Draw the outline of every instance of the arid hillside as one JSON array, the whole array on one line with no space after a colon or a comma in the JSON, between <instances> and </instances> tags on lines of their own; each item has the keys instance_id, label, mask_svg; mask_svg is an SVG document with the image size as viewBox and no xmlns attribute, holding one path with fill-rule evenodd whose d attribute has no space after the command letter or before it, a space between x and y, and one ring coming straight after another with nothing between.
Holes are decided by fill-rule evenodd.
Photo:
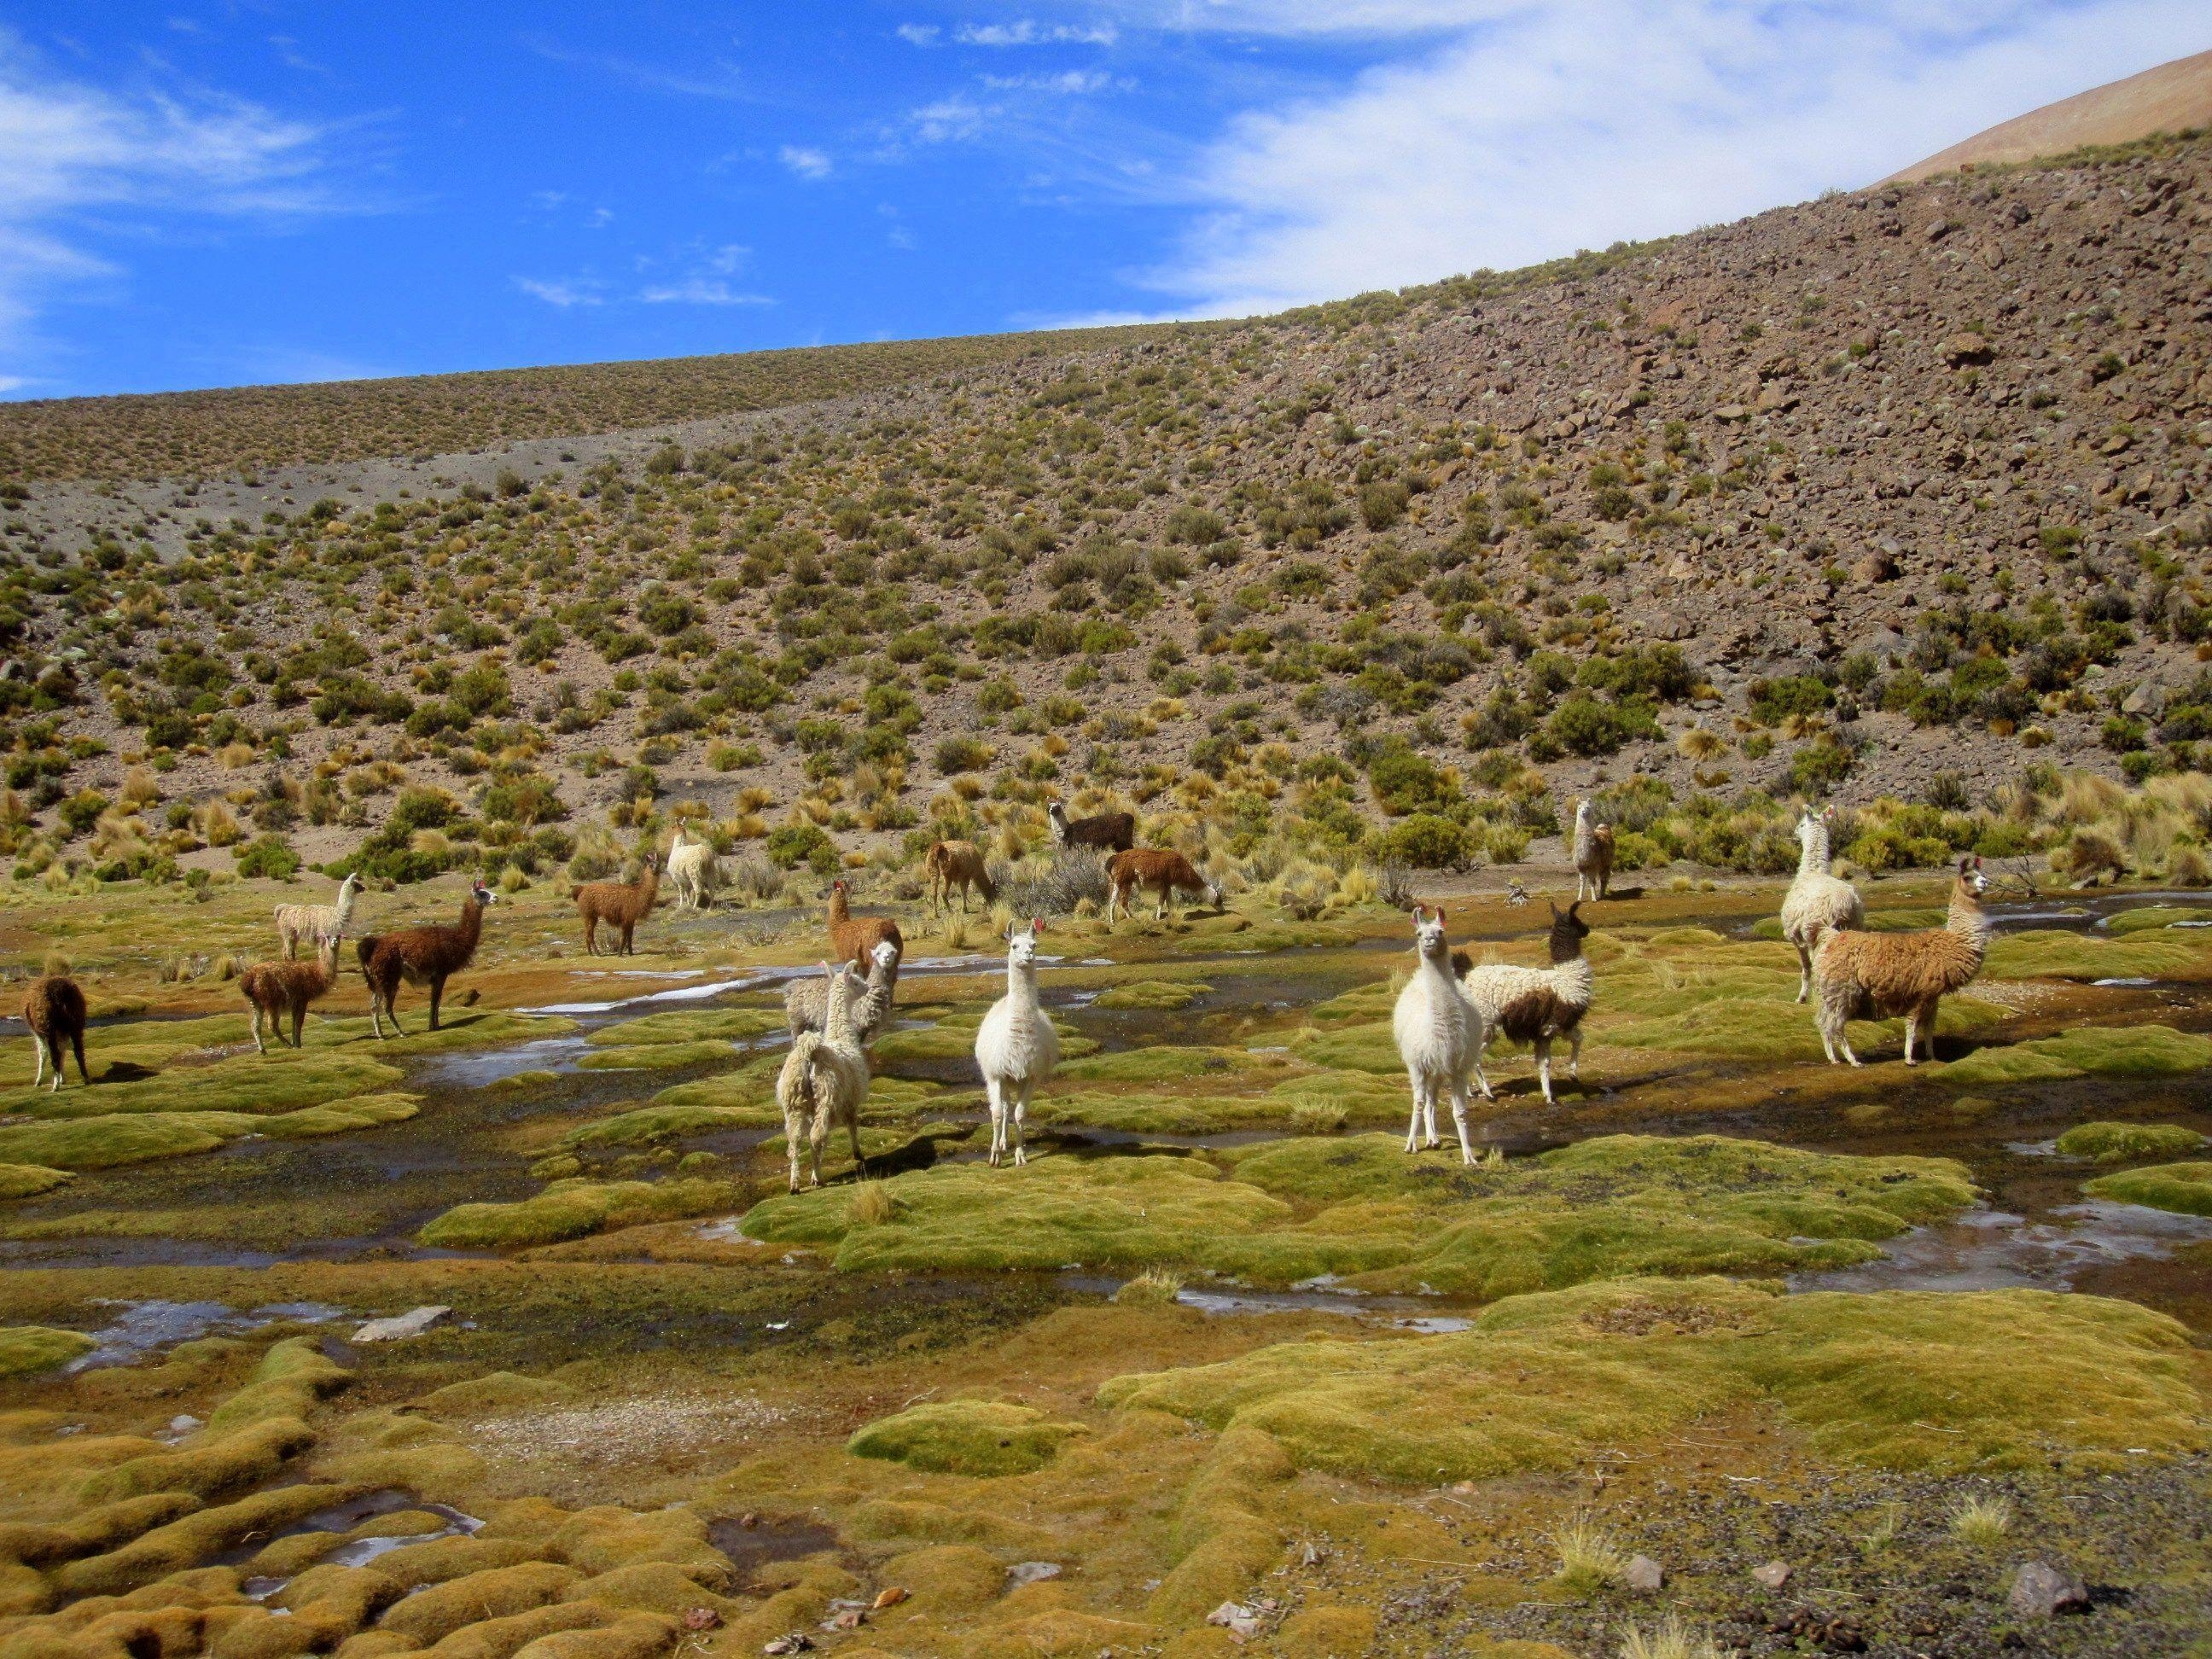
<instances>
[{"instance_id":1,"label":"arid hillside","mask_svg":"<svg viewBox=\"0 0 2212 1659\"><path fill-rule=\"evenodd\" d=\"M2038 766L2149 775L2198 768L2212 732L2207 496L2212 490L2212 144L2186 140L1829 198L1656 244L1229 325L915 348L897 372L840 381L837 401L755 409L745 362L568 371L558 398L493 376L490 414L459 380L159 399L17 407L0 420L15 453L0 586L10 850L32 868L222 862L258 837L323 861L362 841L389 872L553 834L549 854L689 801L726 842L811 828L858 858L939 821L1035 834L1048 795L1103 796L1341 844L1418 817L1447 829L1392 844L1419 862L1507 860L1576 792L1603 785L1626 823L1797 794L1984 807ZM86 480L173 450L184 471L157 486Z\"/></svg>"},{"instance_id":2,"label":"arid hillside","mask_svg":"<svg viewBox=\"0 0 2212 1659\"><path fill-rule=\"evenodd\" d=\"M1891 182L1908 182L1976 166L2019 164L2092 146L2112 146L2212 126L2212 50L2177 59L2028 112L1951 146L1894 175Z\"/></svg>"}]
</instances>

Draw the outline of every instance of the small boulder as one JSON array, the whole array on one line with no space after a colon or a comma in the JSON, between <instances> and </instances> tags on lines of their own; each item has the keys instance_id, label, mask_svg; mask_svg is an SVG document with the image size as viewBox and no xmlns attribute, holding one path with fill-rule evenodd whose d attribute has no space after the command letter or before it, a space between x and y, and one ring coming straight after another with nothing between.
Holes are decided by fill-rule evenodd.
<instances>
[{"instance_id":1,"label":"small boulder","mask_svg":"<svg viewBox=\"0 0 2212 1659\"><path fill-rule=\"evenodd\" d=\"M1664 1586L1664 1571L1660 1564L1646 1555L1638 1554L1631 1559L1624 1571L1623 1582L1629 1589L1641 1593L1656 1593Z\"/></svg>"},{"instance_id":2,"label":"small boulder","mask_svg":"<svg viewBox=\"0 0 2212 1659\"><path fill-rule=\"evenodd\" d=\"M2086 1583L2077 1576L2043 1561L2032 1559L2017 1570L2008 1598L2008 1606L2012 1613L2025 1617L2051 1617L2063 1612L2086 1610L2091 1601Z\"/></svg>"},{"instance_id":3,"label":"small boulder","mask_svg":"<svg viewBox=\"0 0 2212 1659\"><path fill-rule=\"evenodd\" d=\"M1255 1608L1231 1601L1225 1601L1206 1617L1207 1625L1226 1629L1231 1636L1240 1640L1246 1639L1257 1633L1260 1622Z\"/></svg>"},{"instance_id":4,"label":"small boulder","mask_svg":"<svg viewBox=\"0 0 2212 1659\"><path fill-rule=\"evenodd\" d=\"M398 1340L420 1335L447 1318L453 1311L449 1305L422 1305L401 1315L368 1322L356 1330L351 1340L356 1344Z\"/></svg>"},{"instance_id":5,"label":"small boulder","mask_svg":"<svg viewBox=\"0 0 2212 1659\"><path fill-rule=\"evenodd\" d=\"M1755 1581L1771 1591L1779 1591L1789 1581L1792 1575L1792 1569L1788 1564L1779 1560L1771 1560L1753 1570L1751 1575Z\"/></svg>"},{"instance_id":6,"label":"small boulder","mask_svg":"<svg viewBox=\"0 0 2212 1659\"><path fill-rule=\"evenodd\" d=\"M1946 365L1954 368L1988 363L1995 356L1994 349L1987 338L1978 334L1963 332L1946 337L1937 347L1938 353Z\"/></svg>"},{"instance_id":7,"label":"small boulder","mask_svg":"<svg viewBox=\"0 0 2212 1659\"><path fill-rule=\"evenodd\" d=\"M1042 1561L1028 1561L1017 1564L1008 1569L1007 1575L1011 1584L1017 1586L1054 1579L1060 1576L1063 1570L1058 1564Z\"/></svg>"}]
</instances>

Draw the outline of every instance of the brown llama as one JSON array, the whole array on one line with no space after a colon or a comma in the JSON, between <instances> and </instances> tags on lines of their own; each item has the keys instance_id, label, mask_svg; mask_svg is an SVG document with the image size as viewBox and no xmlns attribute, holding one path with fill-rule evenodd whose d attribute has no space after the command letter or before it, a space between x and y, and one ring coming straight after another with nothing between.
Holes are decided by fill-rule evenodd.
<instances>
[{"instance_id":1,"label":"brown llama","mask_svg":"<svg viewBox=\"0 0 2212 1659\"><path fill-rule=\"evenodd\" d=\"M1064 848L1087 848L1110 853L1127 852L1134 847L1136 823L1133 814L1124 811L1102 814L1070 821L1061 803L1055 801L1048 805L1048 817L1056 843Z\"/></svg>"},{"instance_id":2,"label":"brown llama","mask_svg":"<svg viewBox=\"0 0 2212 1659\"><path fill-rule=\"evenodd\" d=\"M1944 928L1892 933L1826 930L1814 953L1813 974L1815 1018L1829 1063L1862 1064L1849 1045L1845 1027L1850 1019L1905 1018L1905 1061L1913 1066L1917 1036L1924 1029L1928 1057L1934 1059L1936 1020L1941 997L1963 989L1980 971L1992 929L1979 900L1988 887L1978 855L1960 860Z\"/></svg>"},{"instance_id":3,"label":"brown llama","mask_svg":"<svg viewBox=\"0 0 2212 1659\"><path fill-rule=\"evenodd\" d=\"M850 912L848 884L841 878L832 883L828 902L827 928L838 962L855 964L862 972L876 943L888 941L903 956L903 938L896 922L887 917L854 916Z\"/></svg>"},{"instance_id":4,"label":"brown llama","mask_svg":"<svg viewBox=\"0 0 2212 1659\"><path fill-rule=\"evenodd\" d=\"M283 1026L288 1013L291 1028L289 1047L301 1048L302 1024L308 1005L325 994L336 981L339 936L331 933L321 940L313 960L303 962L284 958L255 964L240 973L239 987L251 1006L252 1032L258 1053L266 1054L263 1036L264 1019L281 1047L286 1044Z\"/></svg>"},{"instance_id":5,"label":"brown llama","mask_svg":"<svg viewBox=\"0 0 2212 1659\"><path fill-rule=\"evenodd\" d=\"M83 992L70 977L49 974L30 982L21 1014L32 1034L34 1058L33 1089L42 1082L49 1059L54 1073L49 1091L58 1091L62 1083L64 1041L74 1052L82 1085L90 1085L84 1057L84 1038L88 1011Z\"/></svg>"},{"instance_id":6,"label":"brown llama","mask_svg":"<svg viewBox=\"0 0 2212 1659\"><path fill-rule=\"evenodd\" d=\"M659 892L659 863L657 854L649 852L644 857L640 878L634 883L601 882L584 884L572 888L571 896L585 924L585 941L587 955L597 955L596 933L601 921L617 931L619 942L614 954L634 955L633 937L635 927L653 908Z\"/></svg>"},{"instance_id":7,"label":"brown llama","mask_svg":"<svg viewBox=\"0 0 2212 1659\"><path fill-rule=\"evenodd\" d=\"M934 842L925 857L925 870L931 882L932 917L939 915L940 898L948 910L953 889L958 889L962 915L967 915L969 893L971 887L979 894L987 908L996 899L996 885L988 874L984 854L972 841L958 840Z\"/></svg>"},{"instance_id":8,"label":"brown llama","mask_svg":"<svg viewBox=\"0 0 2212 1659\"><path fill-rule=\"evenodd\" d=\"M483 909L495 902L495 895L480 880L474 883L455 925L428 924L387 935L363 937L356 945L357 957L372 997L372 1027L378 1037L385 1037L380 1016L390 1016L395 1034L405 1035L397 1018L394 999L401 981L419 987L427 985L429 991L429 1030L440 1030L440 1006L447 978L471 963L479 941Z\"/></svg>"},{"instance_id":9,"label":"brown llama","mask_svg":"<svg viewBox=\"0 0 2212 1659\"><path fill-rule=\"evenodd\" d=\"M1154 894L1156 900L1155 921L1164 918L1167 903L1176 890L1201 895L1206 902L1219 909L1224 900L1220 886L1207 880L1180 852L1158 849L1135 849L1119 852L1107 861L1106 872L1111 887L1106 920L1111 924L1116 907L1133 919L1131 898L1139 890Z\"/></svg>"}]
</instances>

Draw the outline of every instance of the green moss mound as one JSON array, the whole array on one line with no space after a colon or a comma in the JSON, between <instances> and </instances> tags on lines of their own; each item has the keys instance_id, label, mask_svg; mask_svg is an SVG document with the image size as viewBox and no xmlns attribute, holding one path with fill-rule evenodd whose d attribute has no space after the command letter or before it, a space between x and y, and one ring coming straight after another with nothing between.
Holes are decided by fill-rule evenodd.
<instances>
[{"instance_id":1,"label":"green moss mound","mask_svg":"<svg viewBox=\"0 0 2212 1659\"><path fill-rule=\"evenodd\" d=\"M2185 934L2159 938L2143 937L2108 939L2063 930L2034 930L2000 936L1991 942L1983 972L1995 979L2047 977L2081 981L2136 977L2157 979L2184 975L2203 966L2201 945Z\"/></svg>"},{"instance_id":2,"label":"green moss mound","mask_svg":"<svg viewBox=\"0 0 2212 1659\"><path fill-rule=\"evenodd\" d=\"M781 1116L772 1103L750 1106L720 1106L701 1104L652 1105L623 1112L577 1127L563 1138L563 1144L576 1148L607 1148L643 1146L742 1128L770 1127L781 1123Z\"/></svg>"},{"instance_id":3,"label":"green moss mound","mask_svg":"<svg viewBox=\"0 0 2212 1659\"><path fill-rule=\"evenodd\" d=\"M2204 1147L2207 1137L2183 1125L2096 1121L2076 1126L2058 1137L2055 1147L2063 1154L2105 1163L2176 1158Z\"/></svg>"},{"instance_id":4,"label":"green moss mound","mask_svg":"<svg viewBox=\"0 0 2212 1659\"><path fill-rule=\"evenodd\" d=\"M27 1164L8 1163L0 1164L0 1200L36 1196L53 1189L74 1178L69 1170Z\"/></svg>"},{"instance_id":5,"label":"green moss mound","mask_svg":"<svg viewBox=\"0 0 2212 1659\"><path fill-rule=\"evenodd\" d=\"M91 1336L78 1331L33 1326L0 1328L0 1378L13 1378L54 1370L94 1349L98 1345Z\"/></svg>"},{"instance_id":6,"label":"green moss mound","mask_svg":"<svg viewBox=\"0 0 2212 1659\"><path fill-rule=\"evenodd\" d=\"M2212 1216L2212 1162L2180 1162L2148 1167L2102 1176L2085 1184L2084 1191L2092 1196L2192 1215Z\"/></svg>"},{"instance_id":7,"label":"green moss mound","mask_svg":"<svg viewBox=\"0 0 2212 1659\"><path fill-rule=\"evenodd\" d=\"M597 1048L580 1057L576 1064L585 1070L635 1070L672 1069L711 1064L729 1060L734 1052L730 1042L714 1038L692 1041L664 1041L629 1046L613 1046Z\"/></svg>"},{"instance_id":8,"label":"green moss mound","mask_svg":"<svg viewBox=\"0 0 2212 1659\"><path fill-rule=\"evenodd\" d=\"M257 1126L258 1132L279 1139L303 1139L364 1131L411 1119L421 1109L418 1097L393 1093L366 1096L285 1113L262 1120Z\"/></svg>"},{"instance_id":9,"label":"green moss mound","mask_svg":"<svg viewBox=\"0 0 2212 1659\"><path fill-rule=\"evenodd\" d=\"M1171 1046L1164 1045L1069 1060L1058 1069L1056 1079L1072 1083L1148 1085L1251 1078L1265 1073L1300 1068L1287 1054L1204 1045Z\"/></svg>"},{"instance_id":10,"label":"green moss mound","mask_svg":"<svg viewBox=\"0 0 2212 1659\"><path fill-rule=\"evenodd\" d=\"M2175 927L2183 923L2201 926L2212 924L2212 910L2204 908L2157 905L2131 909L2112 915L2104 925L2106 932L2122 937L2148 930Z\"/></svg>"},{"instance_id":11,"label":"green moss mound","mask_svg":"<svg viewBox=\"0 0 2212 1659\"><path fill-rule=\"evenodd\" d=\"M702 1106L726 1108L773 1106L776 1079L785 1055L780 1051L752 1057L732 1069L708 1078L668 1086L653 1096L653 1104L665 1106Z\"/></svg>"},{"instance_id":12,"label":"green moss mound","mask_svg":"<svg viewBox=\"0 0 2212 1659\"><path fill-rule=\"evenodd\" d=\"M43 1120L180 1110L269 1115L387 1091L402 1080L400 1070L362 1052L313 1048L240 1055L204 1066L177 1066L152 1078L46 1094L21 1090L15 1099L0 1098L0 1108Z\"/></svg>"},{"instance_id":13,"label":"green moss mound","mask_svg":"<svg viewBox=\"0 0 2212 1659\"><path fill-rule=\"evenodd\" d=\"M1212 985L1195 981L1133 981L1116 986L1102 993L1091 1006L1110 1010L1179 1011L1212 990Z\"/></svg>"},{"instance_id":14,"label":"green moss mound","mask_svg":"<svg viewBox=\"0 0 2212 1659\"><path fill-rule=\"evenodd\" d=\"M49 1122L0 1126L0 1158L67 1170L88 1170L206 1152L259 1126L257 1119L240 1114L210 1112L147 1112L125 1115L83 1116Z\"/></svg>"},{"instance_id":15,"label":"green moss mound","mask_svg":"<svg viewBox=\"0 0 2212 1659\"><path fill-rule=\"evenodd\" d=\"M1770 1401L1825 1454L1889 1468L2119 1468L2136 1448L2164 1456L2198 1452L2207 1443L2203 1398L2191 1382L2187 1332L2178 1322L2126 1302L2034 1291L1786 1295L1723 1279L1616 1281L1511 1298L1486 1311L1469 1332L1389 1342L1304 1342L1272 1346L1223 1364L1114 1378L1099 1393L1106 1407L1166 1411L1223 1431L1248 1426L1273 1435L1301 1468L1419 1484L1576 1467L1601 1448L1649 1440L1721 1409Z\"/></svg>"},{"instance_id":16,"label":"green moss mound","mask_svg":"<svg viewBox=\"0 0 2212 1659\"><path fill-rule=\"evenodd\" d=\"M847 1449L855 1455L895 1462L929 1472L987 1477L1026 1474L1050 1464L1067 1439L1088 1432L1082 1425L1052 1419L1038 1410L1009 1403L974 1401L954 1401L920 1405L861 1428L848 1443Z\"/></svg>"},{"instance_id":17,"label":"green moss mound","mask_svg":"<svg viewBox=\"0 0 2212 1659\"><path fill-rule=\"evenodd\" d=\"M947 1014L932 1026L887 1032L874 1043L873 1055L879 1065L892 1066L903 1063L972 1060L976 1032L989 1005L977 1005ZM1098 1053L1099 1044L1063 1020L1055 1018L1053 1023L1063 1061L1076 1060Z\"/></svg>"},{"instance_id":18,"label":"green moss mound","mask_svg":"<svg viewBox=\"0 0 2212 1659\"><path fill-rule=\"evenodd\" d=\"M501 1249L549 1244L630 1225L724 1211L731 1207L735 1194L726 1182L702 1180L599 1182L583 1179L557 1181L533 1198L512 1203L471 1203L453 1207L425 1225L418 1236L422 1243L438 1248Z\"/></svg>"},{"instance_id":19,"label":"green moss mound","mask_svg":"<svg viewBox=\"0 0 2212 1659\"><path fill-rule=\"evenodd\" d=\"M2187 1074L2212 1064L2212 1038L2183 1032L2165 1025L2150 1024L2117 1028L2081 1028L2006 1047L1985 1047L1950 1064L1945 1074L1946 1082L1992 1084L2061 1079L2086 1075L2145 1078Z\"/></svg>"},{"instance_id":20,"label":"green moss mound","mask_svg":"<svg viewBox=\"0 0 2212 1659\"><path fill-rule=\"evenodd\" d=\"M596 1047L623 1047L713 1042L726 1043L745 1041L786 1030L786 1016L778 1009L739 1007L687 1009L655 1013L602 1027L591 1033L588 1041Z\"/></svg>"}]
</instances>

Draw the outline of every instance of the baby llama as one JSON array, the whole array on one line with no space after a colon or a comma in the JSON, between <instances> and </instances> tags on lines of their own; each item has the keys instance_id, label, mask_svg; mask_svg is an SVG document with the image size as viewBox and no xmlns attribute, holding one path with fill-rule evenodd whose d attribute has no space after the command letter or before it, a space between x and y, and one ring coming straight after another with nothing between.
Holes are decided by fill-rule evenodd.
<instances>
[{"instance_id":1,"label":"baby llama","mask_svg":"<svg viewBox=\"0 0 2212 1659\"><path fill-rule=\"evenodd\" d=\"M823 963L824 1018L823 1030L799 1032L779 1075L776 1094L785 1122L789 1164L789 1190L799 1191L802 1141L811 1157L811 1185L820 1187L823 1148L833 1126L842 1120L848 1130L856 1173L865 1175L866 1167L858 1133L858 1118L870 1084L869 1068L849 1019L857 982L844 963Z\"/></svg>"},{"instance_id":2,"label":"baby llama","mask_svg":"<svg viewBox=\"0 0 2212 1659\"><path fill-rule=\"evenodd\" d=\"M1577 902L1586 898L1601 900L1606 897L1614 858L1614 836L1611 825L1595 823L1592 802L1585 797L1577 802L1572 841L1572 860L1577 872Z\"/></svg>"},{"instance_id":3,"label":"baby llama","mask_svg":"<svg viewBox=\"0 0 2212 1659\"><path fill-rule=\"evenodd\" d=\"M1406 1151L1412 1154L1419 1143L1435 1149L1440 1143L1435 1121L1437 1093L1448 1093L1464 1164L1474 1164L1467 1121L1469 1073L1480 1079L1480 1055L1486 1034L1481 1018L1453 977L1443 909L1431 915L1419 904L1413 910L1417 968L1396 1001L1393 1023L1396 1042L1411 1081L1413 1106ZM1486 1098L1491 1094L1486 1079L1481 1085Z\"/></svg>"},{"instance_id":4,"label":"baby llama","mask_svg":"<svg viewBox=\"0 0 2212 1659\"><path fill-rule=\"evenodd\" d=\"M585 924L585 942L587 955L597 955L597 930L603 921L618 934L614 954L634 955L633 935L637 924L653 909L659 892L659 870L658 855L649 852L644 857L639 878L634 884L607 881L583 884L571 889L571 896Z\"/></svg>"},{"instance_id":5,"label":"baby llama","mask_svg":"<svg viewBox=\"0 0 2212 1659\"><path fill-rule=\"evenodd\" d=\"M1836 1063L1838 1052L1854 1067L1862 1063L1850 1048L1845 1028L1849 1019L1905 1018L1905 1063L1913 1066L1916 1036L1924 1029L1927 1053L1932 1060L1936 1016L1941 996L1960 991L1977 976L1984 962L1991 929L1979 900L1988 886L1978 855L1960 860L1944 928L1899 933L1834 931L1825 933L1814 953L1813 968L1816 1021L1829 1063Z\"/></svg>"},{"instance_id":6,"label":"baby llama","mask_svg":"<svg viewBox=\"0 0 2212 1659\"><path fill-rule=\"evenodd\" d=\"M692 836L685 825L678 823L667 858L667 878L676 892L678 908L704 908L709 905L719 885L719 861L712 843Z\"/></svg>"},{"instance_id":7,"label":"baby llama","mask_svg":"<svg viewBox=\"0 0 2212 1659\"><path fill-rule=\"evenodd\" d=\"M239 986L251 1005L251 1030L258 1053L266 1054L263 1036L264 1019L281 1047L284 1046L283 1023L289 1014L291 1029L289 1046L297 1050L301 1045L301 1030L307 1006L328 992L335 981L339 938L334 934L319 945L314 961L304 963L287 960L256 963L240 975Z\"/></svg>"},{"instance_id":8,"label":"baby llama","mask_svg":"<svg viewBox=\"0 0 2212 1659\"><path fill-rule=\"evenodd\" d=\"M968 914L969 889L974 889L987 908L996 900L997 887L988 874L984 853L971 841L962 840L936 842L928 848L924 866L930 881L933 919L939 914L940 899L945 908L949 909L953 889L958 889L962 915Z\"/></svg>"},{"instance_id":9,"label":"baby llama","mask_svg":"<svg viewBox=\"0 0 2212 1659\"><path fill-rule=\"evenodd\" d=\"M32 1088L38 1088L50 1059L53 1073L49 1092L58 1091L62 1083L64 1042L74 1052L82 1083L89 1086L84 1056L84 1037L88 1010L82 991L70 977L48 974L30 982L21 1014L33 1037L34 1075Z\"/></svg>"},{"instance_id":10,"label":"baby llama","mask_svg":"<svg viewBox=\"0 0 2212 1659\"><path fill-rule=\"evenodd\" d=\"M335 905L280 904L274 908L276 924L287 961L296 958L296 945L304 939L317 950L348 932L362 884L359 872L349 872L339 887Z\"/></svg>"},{"instance_id":11,"label":"baby llama","mask_svg":"<svg viewBox=\"0 0 2212 1659\"><path fill-rule=\"evenodd\" d=\"M1483 1021L1485 1036L1501 1031L1511 1041L1530 1043L1535 1051L1542 1094L1547 1103L1553 1103L1550 1057L1553 1041L1565 1036L1571 1044L1570 1076L1579 1083L1580 1023L1588 1011L1594 993L1594 973L1582 950L1590 929L1578 919L1579 899L1565 912L1551 905L1553 919L1547 940L1551 965L1542 969L1504 963L1480 963L1468 969L1463 980L1466 994Z\"/></svg>"},{"instance_id":12,"label":"baby llama","mask_svg":"<svg viewBox=\"0 0 2212 1659\"><path fill-rule=\"evenodd\" d=\"M1013 1162L1018 1167L1027 1162L1023 1134L1026 1109L1035 1087L1049 1079L1060 1058L1057 1035L1038 1003L1036 962L1042 922L1034 917L1026 932L1008 928L1007 993L993 1005L979 1028L974 1049L987 1094L993 1131L988 1162L995 1168L1002 1163L1011 1135Z\"/></svg>"},{"instance_id":13,"label":"baby llama","mask_svg":"<svg viewBox=\"0 0 2212 1659\"><path fill-rule=\"evenodd\" d=\"M848 1017L856 1041L864 1047L872 1042L883 1029L891 1006L899 957L897 950L888 941L878 941L870 954L870 966L864 992L856 993ZM822 980L808 978L792 982L786 993L787 1029L795 1040L804 1031L822 1031L825 1026L828 988Z\"/></svg>"},{"instance_id":14,"label":"baby llama","mask_svg":"<svg viewBox=\"0 0 2212 1659\"><path fill-rule=\"evenodd\" d=\"M1801 958L1801 986L1796 1001L1807 1002L1812 983L1813 954L1823 932L1863 929L1864 903L1856 887L1830 873L1829 809L1815 816L1808 807L1802 814L1795 831L1801 846L1801 859L1796 876L1785 896L1780 914L1783 932Z\"/></svg>"}]
</instances>

